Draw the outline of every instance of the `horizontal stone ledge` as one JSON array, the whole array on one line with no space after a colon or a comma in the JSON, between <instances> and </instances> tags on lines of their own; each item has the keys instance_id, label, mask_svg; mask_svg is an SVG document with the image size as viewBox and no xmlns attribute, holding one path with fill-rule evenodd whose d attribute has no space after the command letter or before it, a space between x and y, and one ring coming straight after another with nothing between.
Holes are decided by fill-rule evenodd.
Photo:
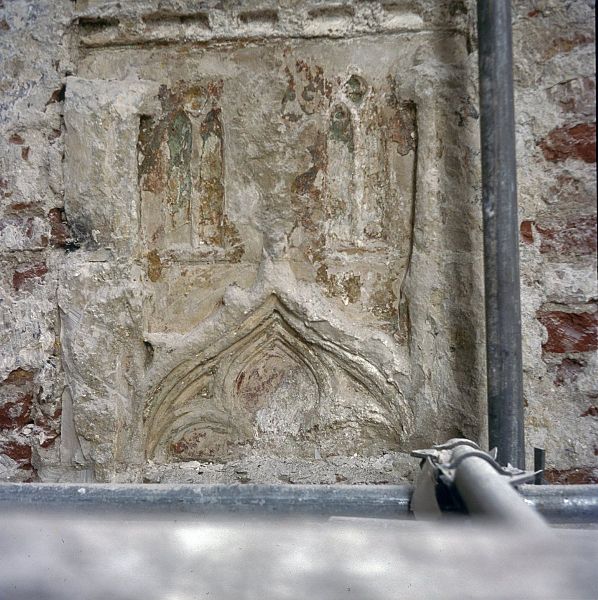
<instances>
[{"instance_id":1,"label":"horizontal stone ledge","mask_svg":"<svg viewBox=\"0 0 598 600\"><path fill-rule=\"evenodd\" d=\"M365 5L346 3L330 5L308 4L290 9L279 8L276 4L256 8L239 6L237 10L225 10L218 8L195 10L191 7L177 9L152 10L150 4L144 7L116 10L110 5L80 12L73 21L78 25L81 44L88 47L203 41L220 41L245 40L254 38L333 37L387 33L434 31L444 32L449 31L465 33L467 25L464 14L441 14L437 11L382 2Z\"/></svg>"}]
</instances>

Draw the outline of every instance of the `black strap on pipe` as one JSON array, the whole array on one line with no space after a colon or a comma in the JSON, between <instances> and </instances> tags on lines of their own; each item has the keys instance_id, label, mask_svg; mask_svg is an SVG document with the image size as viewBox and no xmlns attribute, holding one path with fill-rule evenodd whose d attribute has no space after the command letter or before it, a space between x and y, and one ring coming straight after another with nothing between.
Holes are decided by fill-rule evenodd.
<instances>
[{"instance_id":1,"label":"black strap on pipe","mask_svg":"<svg viewBox=\"0 0 598 600\"><path fill-rule=\"evenodd\" d=\"M522 377L520 293L514 111L512 68L511 4L508 0L477 0L478 20L481 134L485 283L486 332L489 446L498 448L497 461L505 466L507 462L520 469L525 469Z\"/></svg>"}]
</instances>

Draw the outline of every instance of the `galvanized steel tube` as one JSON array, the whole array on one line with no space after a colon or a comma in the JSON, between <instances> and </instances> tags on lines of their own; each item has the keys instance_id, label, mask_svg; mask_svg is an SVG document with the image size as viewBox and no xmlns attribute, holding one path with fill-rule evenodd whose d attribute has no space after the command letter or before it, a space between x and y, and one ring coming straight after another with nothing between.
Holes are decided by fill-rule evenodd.
<instances>
[{"instance_id":1,"label":"galvanized steel tube","mask_svg":"<svg viewBox=\"0 0 598 600\"><path fill-rule=\"evenodd\" d=\"M413 518L410 505L413 492L412 485L386 485L364 486L340 485L262 485L250 484L238 485L150 484L78 484L0 483L0 510L4 512L11 510L63 510L70 514L76 513L99 514L106 512L129 513L141 515L149 513L196 516L248 514L289 516L296 515L316 517L345 516L395 518ZM519 492L525 501L552 523L598 523L598 485L546 486L524 485L519 487Z\"/></svg>"},{"instance_id":2,"label":"galvanized steel tube","mask_svg":"<svg viewBox=\"0 0 598 600\"><path fill-rule=\"evenodd\" d=\"M0 510L17 509L23 510L29 507L94 513L109 512L155 513L160 514L175 513L199 516L218 515L232 516L237 515L309 516L319 518L338 516L390 518L414 518L409 508L413 488L409 485L272 485L262 484L212 485L173 484L24 484L0 483Z\"/></svg>"},{"instance_id":3,"label":"galvanized steel tube","mask_svg":"<svg viewBox=\"0 0 598 600\"><path fill-rule=\"evenodd\" d=\"M454 477L454 484L467 508L469 514L509 526L539 529L545 529L547 525L538 512L525 502L511 484L508 476L500 474L491 463L479 456L479 452L468 446L462 445L453 449L452 462L456 465Z\"/></svg>"},{"instance_id":4,"label":"galvanized steel tube","mask_svg":"<svg viewBox=\"0 0 598 600\"><path fill-rule=\"evenodd\" d=\"M503 0L478 0L479 65L484 243L488 408L489 446L498 448L498 461L503 465L509 463L521 469L525 469L522 378L521 332L516 169L512 65L511 3Z\"/></svg>"},{"instance_id":5,"label":"galvanized steel tube","mask_svg":"<svg viewBox=\"0 0 598 600\"><path fill-rule=\"evenodd\" d=\"M524 501L534 507L551 523L572 524L598 524L598 485L522 485L519 489Z\"/></svg>"}]
</instances>

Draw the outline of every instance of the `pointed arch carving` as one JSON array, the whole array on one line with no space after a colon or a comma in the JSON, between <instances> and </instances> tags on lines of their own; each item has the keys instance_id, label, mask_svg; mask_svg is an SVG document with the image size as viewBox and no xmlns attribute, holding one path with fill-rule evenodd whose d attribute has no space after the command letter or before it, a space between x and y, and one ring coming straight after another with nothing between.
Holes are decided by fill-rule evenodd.
<instances>
[{"instance_id":1,"label":"pointed arch carving","mask_svg":"<svg viewBox=\"0 0 598 600\"><path fill-rule=\"evenodd\" d=\"M401 404L397 400L397 391L373 364L336 346L331 336L323 336L306 327L299 327L297 318L283 304L275 294L271 294L261 305L251 312L226 335L205 346L173 368L154 388L147 403L144 417L146 457L157 462L169 462L175 460L227 460L241 455L249 448L259 447L275 453L291 446L313 458L313 449L323 447L335 452L346 443L359 445L360 434L366 436L370 445L372 434L396 446L400 441L402 431Z\"/></svg>"}]
</instances>

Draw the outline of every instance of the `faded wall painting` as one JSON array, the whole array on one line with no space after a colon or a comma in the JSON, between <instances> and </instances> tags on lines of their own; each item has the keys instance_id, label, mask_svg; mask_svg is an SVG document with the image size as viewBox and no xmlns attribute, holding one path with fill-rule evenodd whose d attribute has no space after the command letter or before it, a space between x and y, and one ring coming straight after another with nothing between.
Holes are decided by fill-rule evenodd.
<instances>
[{"instance_id":1,"label":"faded wall painting","mask_svg":"<svg viewBox=\"0 0 598 600\"><path fill-rule=\"evenodd\" d=\"M64 210L77 232L79 263L63 276L62 297L64 350L73 405L73 425L80 434L81 452L99 480L159 480L183 464L230 464L252 457L323 461L336 456L373 457L404 451L415 432L417 413L410 388L412 319L408 292L419 198L431 193L430 182L421 174L439 168L439 153L424 145L441 136L443 112L438 110L438 96L427 95L425 70L418 76L417 65L438 56L432 32L422 38L401 34L345 40L281 39L248 44L91 46L83 52L78 76L67 80L65 109L67 186ZM442 61L456 61L464 50L460 37L447 35L442 40ZM105 335L105 358L89 367L97 348L84 331ZM91 399L105 426L91 433L87 423Z\"/></svg>"}]
</instances>

